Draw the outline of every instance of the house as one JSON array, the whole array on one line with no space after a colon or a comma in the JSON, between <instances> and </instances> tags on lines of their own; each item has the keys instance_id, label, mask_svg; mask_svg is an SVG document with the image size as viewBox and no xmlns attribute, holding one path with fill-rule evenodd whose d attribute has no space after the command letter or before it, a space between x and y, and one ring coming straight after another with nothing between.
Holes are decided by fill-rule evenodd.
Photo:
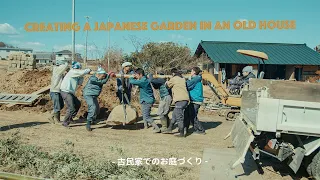
<instances>
[{"instance_id":1,"label":"house","mask_svg":"<svg viewBox=\"0 0 320 180\"><path fill-rule=\"evenodd\" d=\"M225 72L226 79L233 78L237 73L242 71L242 68L248 65L252 65L256 73L258 69L258 59L256 58L243 55L237 52L238 49L260 51L266 53L269 59L264 61L265 67L262 63L259 67L264 68L265 73L264 78L267 79L284 79L295 78L296 80L303 81L307 80L311 76L316 76L315 72L319 70L320 62L320 54L310 48L305 44L270 43L248 42L231 42L209 41L201 41L198 46L194 54L198 57L203 56L208 58L211 62L205 67L221 81L222 72Z\"/></svg>"},{"instance_id":2,"label":"house","mask_svg":"<svg viewBox=\"0 0 320 180\"><path fill-rule=\"evenodd\" d=\"M63 51L56 52L55 55L55 60L58 61L64 60L71 61L72 59L72 52L68 50L61 50ZM74 54L76 55L76 57L75 61L81 61L82 59L81 54L79 53Z\"/></svg>"},{"instance_id":3,"label":"house","mask_svg":"<svg viewBox=\"0 0 320 180\"><path fill-rule=\"evenodd\" d=\"M36 63L39 64L45 65L46 64L50 64L52 63L54 58L54 54L51 52L35 52L34 55L35 55Z\"/></svg>"},{"instance_id":4,"label":"house","mask_svg":"<svg viewBox=\"0 0 320 180\"><path fill-rule=\"evenodd\" d=\"M11 48L7 47L0 47L0 60L4 60L8 58L10 53L16 52L20 52L31 53L33 52L33 49L25 48L17 48L9 47Z\"/></svg>"}]
</instances>

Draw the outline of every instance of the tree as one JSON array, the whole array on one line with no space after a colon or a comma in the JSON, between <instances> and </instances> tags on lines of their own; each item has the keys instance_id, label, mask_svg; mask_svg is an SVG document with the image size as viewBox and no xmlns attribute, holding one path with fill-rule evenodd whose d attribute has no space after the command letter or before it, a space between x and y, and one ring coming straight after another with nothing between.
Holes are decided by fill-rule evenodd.
<instances>
[{"instance_id":1,"label":"tree","mask_svg":"<svg viewBox=\"0 0 320 180\"><path fill-rule=\"evenodd\" d=\"M150 42L143 45L140 52L135 52L131 54L131 59L136 66L142 67L146 70L152 72L156 71L161 69L162 71L167 72L171 69L175 67L181 69L186 68L190 68L196 64L195 58L192 57L190 49L186 46L182 45L172 42L163 42L159 43L155 42Z\"/></svg>"},{"instance_id":2,"label":"tree","mask_svg":"<svg viewBox=\"0 0 320 180\"><path fill-rule=\"evenodd\" d=\"M110 70L120 70L122 62L123 62L123 50L120 48L113 46L114 47L110 47L110 49L106 51L104 57L104 61L102 63L102 67L105 67L103 68L108 69L108 56L109 54L109 58Z\"/></svg>"}]
</instances>

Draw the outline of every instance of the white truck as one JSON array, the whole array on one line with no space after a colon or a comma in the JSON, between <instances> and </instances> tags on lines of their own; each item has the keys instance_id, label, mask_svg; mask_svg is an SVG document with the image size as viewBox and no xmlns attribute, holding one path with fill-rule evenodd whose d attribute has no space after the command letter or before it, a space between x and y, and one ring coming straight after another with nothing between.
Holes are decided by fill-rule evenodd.
<instances>
[{"instance_id":1,"label":"white truck","mask_svg":"<svg viewBox=\"0 0 320 180\"><path fill-rule=\"evenodd\" d=\"M315 178L320 179L320 84L278 80L250 79L249 84L242 92L241 107L240 116L237 117L231 131L226 138L231 136L233 144L238 154L238 158L232 166L233 168L240 164L245 162L245 156L249 149L257 163L259 173L263 173L263 169L259 164L260 152L275 158L282 162L286 162L295 174L300 167L304 166L309 174Z\"/></svg>"}]
</instances>

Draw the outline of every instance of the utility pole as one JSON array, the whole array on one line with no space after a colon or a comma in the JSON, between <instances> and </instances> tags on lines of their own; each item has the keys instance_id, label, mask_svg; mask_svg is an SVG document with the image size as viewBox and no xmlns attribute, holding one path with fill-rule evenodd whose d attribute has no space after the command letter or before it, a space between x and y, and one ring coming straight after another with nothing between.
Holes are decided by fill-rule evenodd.
<instances>
[{"instance_id":1,"label":"utility pole","mask_svg":"<svg viewBox=\"0 0 320 180\"><path fill-rule=\"evenodd\" d=\"M87 29L86 36L85 50L85 61L84 62L86 68L87 66L87 41L88 35L88 31ZM89 23L89 19L90 17L89 16L85 16L87 23Z\"/></svg>"},{"instance_id":2,"label":"utility pole","mask_svg":"<svg viewBox=\"0 0 320 180\"><path fill-rule=\"evenodd\" d=\"M108 27L109 31L108 32L108 53L107 55L108 57L107 56L108 60L107 58L108 64L108 73L110 70L110 28ZM109 26L109 16L108 18L108 24Z\"/></svg>"},{"instance_id":3,"label":"utility pole","mask_svg":"<svg viewBox=\"0 0 320 180\"><path fill-rule=\"evenodd\" d=\"M73 28L72 33L72 60L75 61L75 31ZM72 24L76 23L75 22L75 0L72 0Z\"/></svg>"}]
</instances>

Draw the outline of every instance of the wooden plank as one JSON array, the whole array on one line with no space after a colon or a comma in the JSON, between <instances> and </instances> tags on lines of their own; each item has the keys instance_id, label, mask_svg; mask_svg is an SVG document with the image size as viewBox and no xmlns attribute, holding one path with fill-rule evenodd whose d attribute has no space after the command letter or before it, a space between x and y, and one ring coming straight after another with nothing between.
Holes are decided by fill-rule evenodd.
<instances>
[{"instance_id":1,"label":"wooden plank","mask_svg":"<svg viewBox=\"0 0 320 180\"><path fill-rule=\"evenodd\" d=\"M39 90L32 93L32 95L38 95L50 90L50 86L45 86L47 87L44 87ZM10 103L5 106L8 107L8 108L13 106L17 104L18 103Z\"/></svg>"},{"instance_id":2,"label":"wooden plank","mask_svg":"<svg viewBox=\"0 0 320 180\"><path fill-rule=\"evenodd\" d=\"M43 93L50 90L50 86L45 86L47 87L44 87L39 90L32 93L34 95L42 94Z\"/></svg>"},{"instance_id":3,"label":"wooden plank","mask_svg":"<svg viewBox=\"0 0 320 180\"><path fill-rule=\"evenodd\" d=\"M16 104L31 104L35 99L39 97L39 95L35 95L21 94L17 95L13 94L2 94L0 95L5 96L4 99L0 100L0 103L8 103L8 102Z\"/></svg>"}]
</instances>

